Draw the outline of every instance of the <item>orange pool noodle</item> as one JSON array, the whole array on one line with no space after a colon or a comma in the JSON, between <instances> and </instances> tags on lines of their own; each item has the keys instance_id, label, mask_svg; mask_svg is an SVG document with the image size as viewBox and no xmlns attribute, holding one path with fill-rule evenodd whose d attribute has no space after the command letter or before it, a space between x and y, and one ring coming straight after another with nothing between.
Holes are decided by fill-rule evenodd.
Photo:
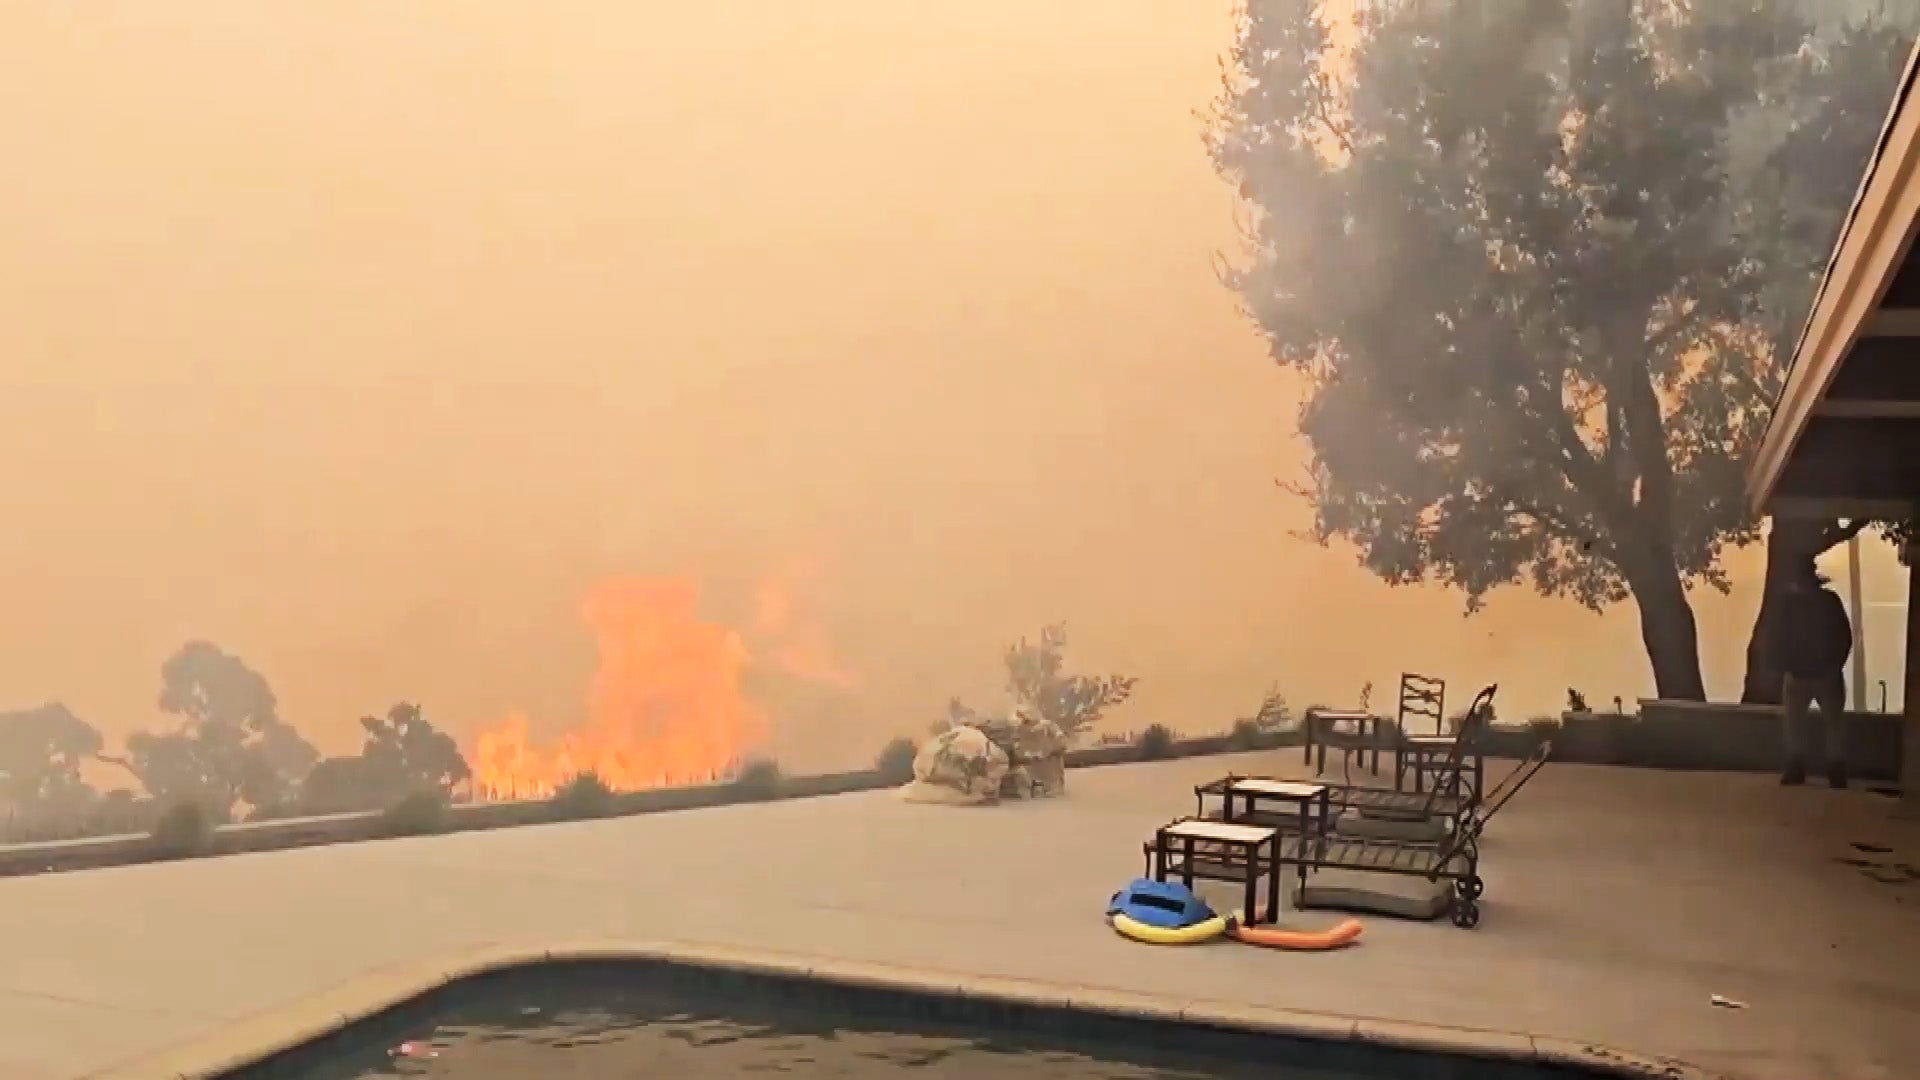
<instances>
[{"instance_id":1,"label":"orange pool noodle","mask_svg":"<svg viewBox=\"0 0 1920 1080\"><path fill-rule=\"evenodd\" d=\"M1237 920L1230 925L1229 935L1238 941L1259 946L1298 951L1318 951L1339 948L1350 944L1361 936L1363 927L1359 920L1348 918L1328 929L1317 931L1288 930L1275 927L1246 926Z\"/></svg>"}]
</instances>

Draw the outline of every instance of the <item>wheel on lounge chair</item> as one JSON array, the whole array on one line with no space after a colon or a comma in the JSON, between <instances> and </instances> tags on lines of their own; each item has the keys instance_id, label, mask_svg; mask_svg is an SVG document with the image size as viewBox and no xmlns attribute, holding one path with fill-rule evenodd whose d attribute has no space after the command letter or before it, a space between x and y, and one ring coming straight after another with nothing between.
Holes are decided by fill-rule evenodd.
<instances>
[{"instance_id":1,"label":"wheel on lounge chair","mask_svg":"<svg viewBox=\"0 0 1920 1080\"><path fill-rule=\"evenodd\" d=\"M1461 880L1455 884L1453 897L1449 906L1449 914L1452 922L1456 927L1471 929L1479 925L1480 913L1477 898L1482 889L1479 879L1475 877Z\"/></svg>"}]
</instances>

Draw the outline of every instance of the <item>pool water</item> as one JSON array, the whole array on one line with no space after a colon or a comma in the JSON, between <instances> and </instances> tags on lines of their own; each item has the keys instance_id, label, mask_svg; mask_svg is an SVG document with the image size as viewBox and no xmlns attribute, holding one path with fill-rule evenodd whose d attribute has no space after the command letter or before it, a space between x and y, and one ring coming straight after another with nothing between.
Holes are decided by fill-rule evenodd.
<instances>
[{"instance_id":1,"label":"pool water","mask_svg":"<svg viewBox=\"0 0 1920 1080\"><path fill-rule=\"evenodd\" d=\"M937 1080L1540 1080L1593 1075L1520 1062L1479 1060L1361 1044L1319 1042L977 999L941 999L883 988L659 964L573 962L507 970L458 981L340 1031L225 1075L224 1080L740 1080L768 1077Z\"/></svg>"},{"instance_id":2,"label":"pool water","mask_svg":"<svg viewBox=\"0 0 1920 1080\"><path fill-rule=\"evenodd\" d=\"M555 994L554 988L473 1004L430 1020L399 1043L384 1047L365 1046L349 1060L307 1071L312 1080L402 1080L409 1077L472 1080L657 1077L726 1080L774 1075L860 1079L908 1075L925 1080L1237 1080L1353 1080L1352 1074L1293 1072L1147 1046L1094 1050L1044 1038L1006 1037L928 1023L910 1031L895 1023L864 1023L859 1016L825 1014L808 1017L740 1002L689 1001L683 992L641 986Z\"/></svg>"}]
</instances>

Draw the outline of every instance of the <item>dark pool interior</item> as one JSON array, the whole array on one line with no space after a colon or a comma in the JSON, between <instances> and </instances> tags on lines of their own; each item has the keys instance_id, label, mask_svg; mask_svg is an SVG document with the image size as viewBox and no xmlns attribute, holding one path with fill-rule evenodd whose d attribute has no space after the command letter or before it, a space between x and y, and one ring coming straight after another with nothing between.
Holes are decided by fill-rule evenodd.
<instances>
[{"instance_id":1,"label":"dark pool interior","mask_svg":"<svg viewBox=\"0 0 1920 1080\"><path fill-rule=\"evenodd\" d=\"M232 1080L401 1080L406 1077L457 1080L572 1080L638 1078L673 1080L795 1077L1052 1080L1538 1080L1599 1075L1540 1064L1424 1054L1384 1047L1299 1040L973 999L956 1000L791 978L637 962L566 962L508 970L459 981L325 1038L225 1075Z\"/></svg>"}]
</instances>

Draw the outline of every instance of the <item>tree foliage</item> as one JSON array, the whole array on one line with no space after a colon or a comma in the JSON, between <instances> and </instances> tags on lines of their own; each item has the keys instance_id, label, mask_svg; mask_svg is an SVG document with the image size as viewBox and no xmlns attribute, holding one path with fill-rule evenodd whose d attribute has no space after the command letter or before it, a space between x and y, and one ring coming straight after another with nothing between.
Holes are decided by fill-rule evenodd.
<instances>
[{"instance_id":1,"label":"tree foliage","mask_svg":"<svg viewBox=\"0 0 1920 1080\"><path fill-rule=\"evenodd\" d=\"M394 704L383 717L365 716L359 722L366 736L359 756L326 758L314 766L302 785L300 803L307 812L322 813L384 808L418 791L436 792L445 800L456 786L471 779L470 768L452 737L432 726L419 705L403 702Z\"/></svg>"},{"instance_id":2,"label":"tree foliage","mask_svg":"<svg viewBox=\"0 0 1920 1080\"><path fill-rule=\"evenodd\" d=\"M85 812L96 796L81 774L82 765L102 752L103 740L99 732L60 703L50 703L29 709L0 712L0 810L55 815Z\"/></svg>"},{"instance_id":3,"label":"tree foliage","mask_svg":"<svg viewBox=\"0 0 1920 1080\"><path fill-rule=\"evenodd\" d=\"M277 702L265 678L238 658L203 640L185 644L163 664L159 708L180 718L174 731L136 733L127 739L127 757L116 760L136 775L151 797L166 803L189 800L206 807L217 817L230 816L239 803L255 808L275 807L287 802L319 756L312 746L277 714Z\"/></svg>"},{"instance_id":4,"label":"tree foliage","mask_svg":"<svg viewBox=\"0 0 1920 1080\"><path fill-rule=\"evenodd\" d=\"M1249 0L1208 135L1214 162L1247 200L1246 259L1224 272L1279 361L1304 373L1309 389L1299 421L1313 458L1301 491L1313 500L1316 539L1352 542L1367 569L1393 584L1437 580L1464 590L1472 611L1494 587L1521 582L1597 609L1633 596L1661 695L1703 696L1688 588L1701 583L1725 590L1719 554L1758 535L1742 503L1744 451L1759 439L1774 389L1772 349L1784 331L1759 300L1781 257L1764 239L1793 201L1734 174L1733 161L1776 162L1790 132L1812 139L1793 116L1770 131L1753 118L1808 76L1811 26L1781 6L1545 0L1365 5L1343 79L1336 74L1326 10L1311 0Z\"/></svg>"},{"instance_id":5,"label":"tree foliage","mask_svg":"<svg viewBox=\"0 0 1920 1080\"><path fill-rule=\"evenodd\" d=\"M1096 677L1064 674L1065 625L1057 624L1043 628L1038 643L1023 639L1007 649L1002 659L1007 673L1006 688L1016 706L1030 708L1039 720L1050 722L1068 739L1091 728L1107 709L1122 703L1129 697L1136 679L1122 676ZM985 726L1012 724L1012 720L986 717L957 697L950 699L945 720L935 726L935 732L954 725Z\"/></svg>"},{"instance_id":6,"label":"tree foliage","mask_svg":"<svg viewBox=\"0 0 1920 1080\"><path fill-rule=\"evenodd\" d=\"M1064 653L1067 643L1065 624L1055 624L1043 628L1036 642L1022 638L1006 650L1003 661L1007 676L1007 689L1017 703L1024 703L1038 712L1040 718L1055 725L1070 740L1093 727L1108 710L1125 702L1130 696L1137 679L1124 675L1095 676L1066 674Z\"/></svg>"}]
</instances>

